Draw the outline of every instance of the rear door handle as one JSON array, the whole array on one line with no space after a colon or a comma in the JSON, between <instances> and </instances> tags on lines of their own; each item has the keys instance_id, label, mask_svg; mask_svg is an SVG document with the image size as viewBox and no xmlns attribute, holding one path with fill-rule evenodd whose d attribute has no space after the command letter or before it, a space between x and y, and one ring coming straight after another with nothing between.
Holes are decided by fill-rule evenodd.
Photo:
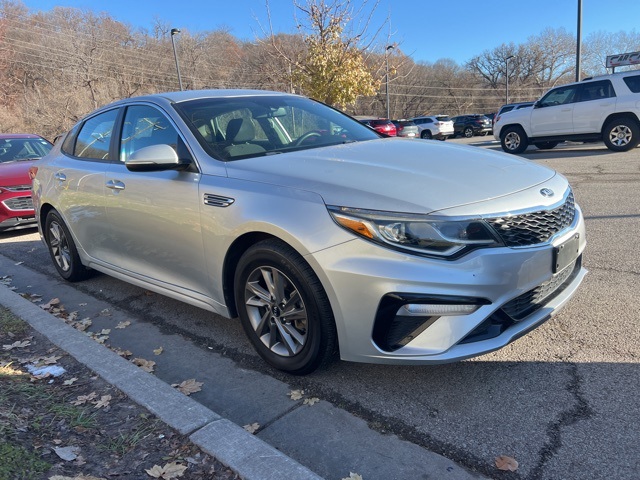
<instances>
[{"instance_id":1,"label":"rear door handle","mask_svg":"<svg viewBox=\"0 0 640 480\"><path fill-rule=\"evenodd\" d=\"M65 174L60 172L56 172L58 173L55 173L54 178L59 181L63 182L67 179Z\"/></svg>"},{"instance_id":2,"label":"rear door handle","mask_svg":"<svg viewBox=\"0 0 640 480\"><path fill-rule=\"evenodd\" d=\"M113 190L123 190L125 189L125 185L123 182L116 180L110 180L106 182L106 187Z\"/></svg>"}]
</instances>

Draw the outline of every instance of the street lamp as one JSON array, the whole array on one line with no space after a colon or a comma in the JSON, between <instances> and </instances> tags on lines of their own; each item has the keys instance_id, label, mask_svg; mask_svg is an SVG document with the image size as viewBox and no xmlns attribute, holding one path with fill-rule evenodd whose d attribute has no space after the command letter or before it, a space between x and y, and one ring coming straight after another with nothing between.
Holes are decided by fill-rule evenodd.
<instances>
[{"instance_id":1,"label":"street lamp","mask_svg":"<svg viewBox=\"0 0 640 480\"><path fill-rule=\"evenodd\" d=\"M171 34L171 38L174 55L176 66L179 83L180 92L181 90L182 92L183 88L180 71L179 64L176 49L174 38L175 35L181 33L180 29L174 28L172 28L170 32Z\"/></svg>"},{"instance_id":2,"label":"street lamp","mask_svg":"<svg viewBox=\"0 0 640 480\"><path fill-rule=\"evenodd\" d=\"M505 105L509 103L509 60L516 57L515 55L509 55L505 60L506 81L505 101Z\"/></svg>"},{"instance_id":3,"label":"street lamp","mask_svg":"<svg viewBox=\"0 0 640 480\"><path fill-rule=\"evenodd\" d=\"M394 49L394 45L390 45L386 47L385 57L386 65L386 81L385 79L386 97L387 118L390 119L390 111L389 88L389 63L388 59L389 55L388 51Z\"/></svg>"}]
</instances>

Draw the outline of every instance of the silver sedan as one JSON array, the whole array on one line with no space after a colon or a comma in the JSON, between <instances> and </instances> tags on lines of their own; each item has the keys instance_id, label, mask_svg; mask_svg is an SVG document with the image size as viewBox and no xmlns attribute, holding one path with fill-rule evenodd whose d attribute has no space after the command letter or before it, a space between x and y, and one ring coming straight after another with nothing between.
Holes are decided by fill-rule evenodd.
<instances>
[{"instance_id":1,"label":"silver sedan","mask_svg":"<svg viewBox=\"0 0 640 480\"><path fill-rule=\"evenodd\" d=\"M217 90L166 93L127 99L104 107L82 119L32 172L34 201L39 229L60 275L69 282L83 280L95 270L240 321L259 354L272 366L296 374L307 374L333 358L337 350L344 361L414 364L451 362L493 351L520 337L554 315L573 295L586 273L580 260L585 246L584 220L566 178L554 171L510 155L436 142L414 142L381 136L348 116L304 97L274 92Z\"/></svg>"}]
</instances>

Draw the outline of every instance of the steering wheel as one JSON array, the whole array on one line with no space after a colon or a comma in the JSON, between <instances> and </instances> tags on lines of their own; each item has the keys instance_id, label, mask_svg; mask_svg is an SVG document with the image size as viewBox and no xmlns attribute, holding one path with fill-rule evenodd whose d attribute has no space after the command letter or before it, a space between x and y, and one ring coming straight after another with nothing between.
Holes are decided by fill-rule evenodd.
<instances>
[{"instance_id":1,"label":"steering wheel","mask_svg":"<svg viewBox=\"0 0 640 480\"><path fill-rule=\"evenodd\" d=\"M299 146L309 139L315 137L320 137L322 136L319 132L315 131L309 131L302 135L294 142L295 146Z\"/></svg>"}]
</instances>

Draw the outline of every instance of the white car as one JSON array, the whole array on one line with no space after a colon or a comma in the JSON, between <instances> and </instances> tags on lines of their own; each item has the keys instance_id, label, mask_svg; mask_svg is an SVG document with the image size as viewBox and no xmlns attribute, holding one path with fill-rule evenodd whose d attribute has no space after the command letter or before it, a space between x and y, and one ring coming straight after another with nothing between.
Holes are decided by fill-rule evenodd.
<instances>
[{"instance_id":1,"label":"white car","mask_svg":"<svg viewBox=\"0 0 640 480\"><path fill-rule=\"evenodd\" d=\"M433 139L444 140L454 134L454 124L448 115L434 115L432 116L425 116L417 117L410 119L418 126L420 133L420 138L427 139Z\"/></svg>"},{"instance_id":2,"label":"white car","mask_svg":"<svg viewBox=\"0 0 640 480\"><path fill-rule=\"evenodd\" d=\"M516 154L523 152L531 144L541 149L554 148L560 141L597 141L602 140L611 151L625 151L635 147L640 141L640 71L630 71L586 79L582 81L554 88L534 103L533 108L515 109L499 116L494 126L494 137L500 141L504 151Z\"/></svg>"},{"instance_id":3,"label":"white car","mask_svg":"<svg viewBox=\"0 0 640 480\"><path fill-rule=\"evenodd\" d=\"M308 373L326 362L337 349L344 360L403 364L443 363L468 358L501 348L549 319L572 297L586 273L581 261L586 242L584 220L567 179L553 170L513 156L472 147L384 137L344 114L304 97L274 92L234 90L172 92L127 99L101 108L78 122L31 171L37 223L58 274L67 281L81 281L94 269L142 287L240 321L257 352L272 366L296 374Z\"/></svg>"}]
</instances>

